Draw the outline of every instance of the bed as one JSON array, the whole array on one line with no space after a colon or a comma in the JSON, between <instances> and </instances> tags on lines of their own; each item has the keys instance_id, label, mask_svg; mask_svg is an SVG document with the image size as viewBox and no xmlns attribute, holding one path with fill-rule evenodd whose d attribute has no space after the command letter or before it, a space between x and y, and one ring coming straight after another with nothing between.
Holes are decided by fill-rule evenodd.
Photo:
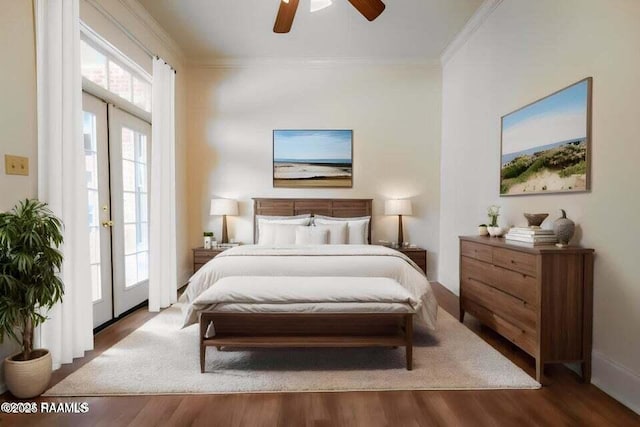
<instances>
[{"instance_id":1,"label":"bed","mask_svg":"<svg viewBox=\"0 0 640 427\"><path fill-rule=\"evenodd\" d=\"M184 326L200 322L201 367L204 372L205 347L328 347L406 346L407 351L407 368L411 369L411 342L414 316L432 330L436 326L437 303L426 276L411 260L401 253L385 247L365 244L345 245L330 245L296 246L245 245L224 251L195 273L181 299L183 303ZM288 217L306 214L343 218L371 216L372 200L366 199L254 199L254 220L262 215ZM371 221L366 236L370 242Z\"/></svg>"}]
</instances>

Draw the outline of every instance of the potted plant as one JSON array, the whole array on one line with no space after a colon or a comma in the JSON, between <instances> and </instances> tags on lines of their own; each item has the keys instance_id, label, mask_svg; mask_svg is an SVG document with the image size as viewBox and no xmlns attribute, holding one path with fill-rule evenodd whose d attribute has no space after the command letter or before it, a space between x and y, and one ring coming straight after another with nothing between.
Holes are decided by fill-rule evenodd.
<instances>
[{"instance_id":1,"label":"potted plant","mask_svg":"<svg viewBox=\"0 0 640 427\"><path fill-rule=\"evenodd\" d=\"M487 226L486 224L480 224L478 227L478 235L483 236L484 236L488 235L488 231Z\"/></svg>"},{"instance_id":2,"label":"potted plant","mask_svg":"<svg viewBox=\"0 0 640 427\"><path fill-rule=\"evenodd\" d=\"M498 224L498 218L500 215L500 206L493 205L488 208L487 212L490 222L487 228L489 235L493 237L498 237L502 235L504 231Z\"/></svg>"},{"instance_id":3,"label":"potted plant","mask_svg":"<svg viewBox=\"0 0 640 427\"><path fill-rule=\"evenodd\" d=\"M64 285L58 275L64 258L58 248L63 241L61 220L53 215L47 204L34 199L28 199L21 202L8 212L0 213L0 343L6 336L21 345L21 351L6 358L4 362L5 381L10 392L17 398L29 398L40 395L49 384L52 367L51 355L47 349L33 349L34 328L45 321L47 311L55 304L61 300L64 292Z\"/></svg>"}]
</instances>

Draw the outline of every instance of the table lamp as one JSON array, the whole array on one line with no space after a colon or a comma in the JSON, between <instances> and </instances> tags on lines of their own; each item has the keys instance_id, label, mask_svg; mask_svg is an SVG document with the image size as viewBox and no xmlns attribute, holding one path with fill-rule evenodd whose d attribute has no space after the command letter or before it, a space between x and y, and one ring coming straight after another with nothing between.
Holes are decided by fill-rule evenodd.
<instances>
[{"instance_id":1,"label":"table lamp","mask_svg":"<svg viewBox=\"0 0 640 427\"><path fill-rule=\"evenodd\" d=\"M399 215L398 236L398 244L401 248L404 242L403 233L403 228L402 215L412 215L412 208L411 201L407 199L395 199L391 200L387 200L385 203L385 215Z\"/></svg>"},{"instance_id":2,"label":"table lamp","mask_svg":"<svg viewBox=\"0 0 640 427\"><path fill-rule=\"evenodd\" d=\"M237 201L229 199L212 199L210 207L210 215L222 216L222 232L221 243L228 243L228 237L226 216L229 215L235 216L238 215L238 205Z\"/></svg>"}]
</instances>

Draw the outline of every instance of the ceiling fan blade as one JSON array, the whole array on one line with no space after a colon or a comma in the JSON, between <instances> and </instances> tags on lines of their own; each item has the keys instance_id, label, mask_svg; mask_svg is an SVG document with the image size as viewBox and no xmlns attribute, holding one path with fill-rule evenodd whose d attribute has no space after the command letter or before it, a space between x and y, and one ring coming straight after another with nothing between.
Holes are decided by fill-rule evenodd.
<instances>
[{"instance_id":1,"label":"ceiling fan blade","mask_svg":"<svg viewBox=\"0 0 640 427\"><path fill-rule=\"evenodd\" d=\"M291 29L298 6L300 0L281 0L279 9L274 26L274 32L282 34L283 33L288 33Z\"/></svg>"},{"instance_id":2,"label":"ceiling fan blade","mask_svg":"<svg viewBox=\"0 0 640 427\"><path fill-rule=\"evenodd\" d=\"M385 4L380 0L349 0L350 3L364 16L370 21L374 21L386 8Z\"/></svg>"}]
</instances>

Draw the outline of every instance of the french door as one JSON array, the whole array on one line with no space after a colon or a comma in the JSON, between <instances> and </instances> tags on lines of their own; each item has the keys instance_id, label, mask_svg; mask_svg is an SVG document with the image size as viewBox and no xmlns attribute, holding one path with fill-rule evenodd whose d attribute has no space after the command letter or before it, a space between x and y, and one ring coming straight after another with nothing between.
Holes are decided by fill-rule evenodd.
<instances>
[{"instance_id":1,"label":"french door","mask_svg":"<svg viewBox=\"0 0 640 427\"><path fill-rule=\"evenodd\" d=\"M91 267L94 310L94 327L98 327L148 299L149 224L148 219L149 200L148 193L151 125L86 93L83 96L83 124L87 177Z\"/></svg>"}]
</instances>

